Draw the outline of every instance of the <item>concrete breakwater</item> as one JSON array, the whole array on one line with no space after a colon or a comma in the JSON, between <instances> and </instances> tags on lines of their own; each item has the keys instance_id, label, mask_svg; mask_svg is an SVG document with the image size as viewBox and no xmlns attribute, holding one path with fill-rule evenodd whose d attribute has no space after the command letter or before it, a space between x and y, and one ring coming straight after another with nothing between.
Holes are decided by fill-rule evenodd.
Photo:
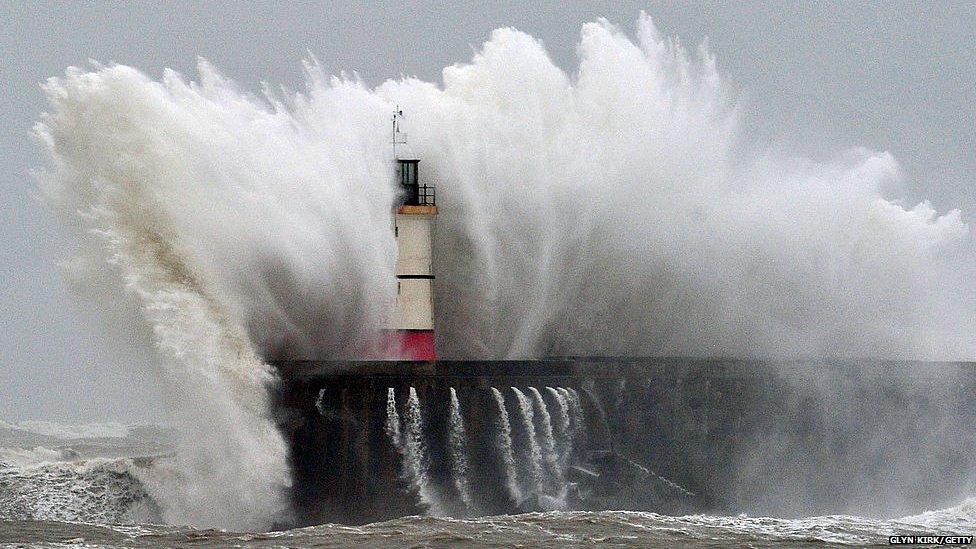
<instances>
[{"instance_id":1,"label":"concrete breakwater","mask_svg":"<svg viewBox=\"0 0 976 549\"><path fill-rule=\"evenodd\" d=\"M553 509L630 509L672 513L705 512L783 516L826 514L890 515L953 504L976 492L976 364L884 361L812 361L766 362L734 360L570 358L534 361L353 362L286 361L273 363L282 377L276 391L275 418L289 445L294 486L291 499L300 524L328 522L361 523L410 514L467 516Z\"/></svg>"}]
</instances>

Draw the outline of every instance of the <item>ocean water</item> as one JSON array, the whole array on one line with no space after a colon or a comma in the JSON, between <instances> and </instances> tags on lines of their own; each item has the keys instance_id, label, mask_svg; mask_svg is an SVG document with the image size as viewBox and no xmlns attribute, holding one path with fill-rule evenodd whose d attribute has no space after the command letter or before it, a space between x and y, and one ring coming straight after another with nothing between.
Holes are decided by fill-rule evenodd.
<instances>
[{"instance_id":1,"label":"ocean water","mask_svg":"<svg viewBox=\"0 0 976 549\"><path fill-rule=\"evenodd\" d=\"M251 93L202 60L195 76L164 70L158 80L121 64L69 68L42 86L50 104L34 129L48 160L35 171L39 189L75 239L63 263L66 277L110 332L105 337L134 345L148 360L130 366L159 381L170 421L179 426L171 446L157 432L112 425L65 431L51 424L19 425L42 439L19 435L5 466L4 511L11 519L179 524L257 532L286 522L290 476L287 445L272 419L267 388L275 373L267 360L283 358L347 359L356 355L388 318L396 296L395 243L389 215L397 194L388 122L395 108L402 109L410 145L421 160L421 178L437 187L435 320L440 358L487 360L554 356L877 357L952 360L975 357L976 264L969 218L956 208L938 211L928 202L911 202L897 192L907 177L891 153L856 146L821 161L780 152L739 126L736 80L719 72L715 51L683 46L642 14L630 30L597 20L580 28L577 65L566 71L552 62L542 42L513 28L498 29L470 58L446 67L438 83L403 77L371 87L356 77L333 76L310 58L304 91ZM612 516L548 515L536 520L578 524L583 531L609 530ZM495 531L519 541L537 530L505 518ZM670 531L667 520L641 515L639 532ZM541 430L536 454L552 470L547 430ZM427 520L370 528L434 529ZM519 432L530 409L528 401L509 425ZM465 530L465 523L437 522L439 528ZM311 531L342 538L348 531ZM421 445L409 448L422 466Z\"/></svg>"},{"instance_id":2,"label":"ocean water","mask_svg":"<svg viewBox=\"0 0 976 549\"><path fill-rule=\"evenodd\" d=\"M814 547L887 545L888 535L972 535L976 532L976 497L950 508L919 513L913 516L884 519L849 516L824 516L797 518L692 515L674 517L645 512L614 510L594 512L566 511L456 519L447 517L413 516L359 526L329 524L267 532L228 531L162 524L162 512L151 493L164 482L176 482L171 469L173 432L164 427L107 425L70 426L0 423L0 547L508 547L569 547L584 546L629 547L752 547L807 546Z\"/></svg>"},{"instance_id":3,"label":"ocean water","mask_svg":"<svg viewBox=\"0 0 976 549\"><path fill-rule=\"evenodd\" d=\"M69 69L43 86L50 104L35 128L48 160L35 172L39 189L78 241L62 264L72 285L115 331L106 335L141 348L148 360L134 367L159 380L175 429L112 424L68 426L39 422L0 425L0 544L124 546L566 546L599 544L624 546L828 544L886 544L886 535L907 533L972 534L974 499L909 517L672 517L625 511L564 511L481 518L408 517L357 527L326 525L269 533L288 521L289 449L271 414L269 358L348 359L373 337L395 302L395 241L389 217L397 193L388 128L393 109L403 108L410 145L422 160L422 179L438 188L436 323L440 357L487 360L553 356L890 357L935 360L971 359L976 354L973 240L968 216L898 195L906 175L890 152L854 147L821 161L778 152L775 144L758 143L738 123L735 79L721 74L709 48L686 49L642 15L630 31L600 20L581 27L577 66L568 71L553 64L541 41L511 28L498 29L471 57L445 68L439 83L401 77L373 87L308 62L305 91L251 94L201 60L197 76L165 71L159 80L120 64ZM530 391L503 415L505 462L530 462L532 485L554 476L554 423ZM414 397L399 434L416 485L426 477L420 404ZM846 400L837 423L873 428ZM458 421L453 432L459 447L465 434ZM572 405L570 392L548 397Z\"/></svg>"}]
</instances>

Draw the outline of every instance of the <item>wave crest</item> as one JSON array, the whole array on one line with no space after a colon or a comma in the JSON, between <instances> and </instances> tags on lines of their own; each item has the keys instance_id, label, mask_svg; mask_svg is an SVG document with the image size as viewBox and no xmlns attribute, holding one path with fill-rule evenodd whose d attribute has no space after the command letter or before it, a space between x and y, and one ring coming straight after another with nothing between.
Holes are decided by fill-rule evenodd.
<instances>
[{"instance_id":1,"label":"wave crest","mask_svg":"<svg viewBox=\"0 0 976 549\"><path fill-rule=\"evenodd\" d=\"M102 458L80 461L46 461L50 458L58 459L71 458L62 453L44 452L40 449L33 452L32 458L42 458L42 463L17 467L0 467L0 520L50 520L110 524L158 523L162 520L159 508L133 473L149 466L150 460L145 458L127 459L106 459Z\"/></svg>"}]
</instances>

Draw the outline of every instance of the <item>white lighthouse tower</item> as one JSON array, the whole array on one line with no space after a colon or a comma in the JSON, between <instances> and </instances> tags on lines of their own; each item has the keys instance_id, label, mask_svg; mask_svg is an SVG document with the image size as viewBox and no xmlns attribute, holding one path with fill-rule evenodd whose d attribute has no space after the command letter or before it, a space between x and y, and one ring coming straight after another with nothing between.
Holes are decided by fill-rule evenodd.
<instances>
[{"instance_id":1,"label":"white lighthouse tower","mask_svg":"<svg viewBox=\"0 0 976 549\"><path fill-rule=\"evenodd\" d=\"M436 360L433 313L433 286L434 278L432 248L432 240L437 210L434 187L420 182L419 173L419 160L406 145L406 134L400 131L402 112L398 107L393 116L393 144L396 167L396 177L401 197L394 203L393 220L397 251L396 269L397 291L395 310L385 330L385 347L388 358L403 360Z\"/></svg>"}]
</instances>

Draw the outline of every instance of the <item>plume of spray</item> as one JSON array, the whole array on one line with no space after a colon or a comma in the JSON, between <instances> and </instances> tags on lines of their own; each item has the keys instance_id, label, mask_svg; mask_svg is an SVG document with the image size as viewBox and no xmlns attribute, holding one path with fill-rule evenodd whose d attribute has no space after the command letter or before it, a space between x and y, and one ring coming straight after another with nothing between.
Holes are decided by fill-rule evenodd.
<instances>
[{"instance_id":1,"label":"plume of spray","mask_svg":"<svg viewBox=\"0 0 976 549\"><path fill-rule=\"evenodd\" d=\"M659 34L648 16L641 16L634 41L605 21L583 25L577 74L568 75L553 64L538 41L513 29L498 29L470 64L445 68L443 88L412 80L385 83L377 90L412 114L411 141L438 188L441 210L435 244L438 280L436 304L439 353L453 357L531 357L543 355L632 355L790 357L974 358L975 303L971 281L974 264L969 229L958 210L938 215L926 201L911 208L883 196L903 178L893 156L856 148L827 163L765 155L736 156L741 140L734 103L705 46L693 54Z\"/></svg>"},{"instance_id":2,"label":"plume of spray","mask_svg":"<svg viewBox=\"0 0 976 549\"><path fill-rule=\"evenodd\" d=\"M583 25L577 73L570 75L553 64L538 40L513 29L498 29L470 62L445 68L442 86L407 77L371 89L356 79L329 76L309 61L306 92L248 95L201 60L197 84L167 70L158 82L125 65L72 69L44 85L52 107L35 128L51 159L36 179L51 203L80 236L67 270L72 279L145 348L186 440L172 474L183 482L148 483L171 521L230 528L267 526L283 508L288 477L284 445L268 416L266 386L274 380L266 359L355 357L388 314L395 295L395 246L389 215L396 191L387 126L394 104L405 109L413 150L423 159L422 177L438 186L436 321L440 356L490 358L583 354L596 355L880 356L940 359L976 356L972 242L959 210L938 215L927 202L910 208L884 194L903 177L893 157L856 148L827 163L767 155L732 158L740 137L734 103L706 47L692 53L658 33L649 17L641 15L634 40L604 20Z\"/></svg>"},{"instance_id":3,"label":"plume of spray","mask_svg":"<svg viewBox=\"0 0 976 549\"><path fill-rule=\"evenodd\" d=\"M328 349L331 356L344 356L370 326L377 326L391 297L393 244L387 233L391 186L366 183L389 180L393 172L386 162L365 162L386 150L382 138L373 135L351 147L338 135L373 125L337 103L331 114L297 100L286 113L282 104L263 105L237 93L232 86L201 62L202 84L190 84L168 70L161 82L154 82L127 66L98 67L94 73L70 69L63 79L52 79L44 86L54 109L35 128L51 155L50 166L36 177L52 203L77 230L82 239L69 271L79 286L105 287L102 281L115 279L129 301L118 307L119 292L96 295L120 325L145 326L136 336L154 350L153 360L185 442L172 472L146 481L170 522L233 528L267 528L285 511L285 490L289 482L284 443L269 417L266 389L274 374L261 358L281 352L308 354L313 349ZM347 100L363 115L378 100L351 82L347 92L362 95L365 101ZM332 229L359 230L372 219L377 225L360 238ZM335 178L319 178L331 169L337 170Z\"/></svg>"}]
</instances>

